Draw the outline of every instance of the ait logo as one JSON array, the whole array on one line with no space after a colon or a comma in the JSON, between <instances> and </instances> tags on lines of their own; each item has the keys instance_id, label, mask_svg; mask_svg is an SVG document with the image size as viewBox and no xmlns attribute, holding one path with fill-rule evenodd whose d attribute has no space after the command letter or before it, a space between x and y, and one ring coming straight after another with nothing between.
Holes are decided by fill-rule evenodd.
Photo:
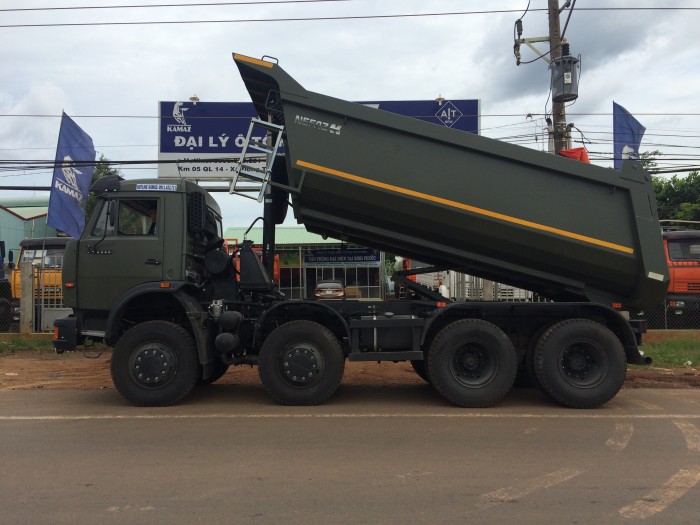
<instances>
[{"instance_id":1,"label":"ait logo","mask_svg":"<svg viewBox=\"0 0 700 525\"><path fill-rule=\"evenodd\" d=\"M63 175L63 180L57 177L55 181L55 185L56 189L82 203L83 199L83 194L78 185L78 176L83 173L73 165L74 161L69 155L65 156L61 165L61 171Z\"/></svg>"},{"instance_id":2,"label":"ait logo","mask_svg":"<svg viewBox=\"0 0 700 525\"><path fill-rule=\"evenodd\" d=\"M184 132L188 133L191 132L191 126L187 124L185 117L184 112L190 108L183 107L184 102L175 102L173 106L173 110L172 115L177 125L169 124L165 127L168 132Z\"/></svg>"},{"instance_id":3,"label":"ait logo","mask_svg":"<svg viewBox=\"0 0 700 525\"><path fill-rule=\"evenodd\" d=\"M447 127L453 127L457 122L463 115L455 105L448 101L447 101L441 105L439 109L435 114L436 118Z\"/></svg>"}]
</instances>

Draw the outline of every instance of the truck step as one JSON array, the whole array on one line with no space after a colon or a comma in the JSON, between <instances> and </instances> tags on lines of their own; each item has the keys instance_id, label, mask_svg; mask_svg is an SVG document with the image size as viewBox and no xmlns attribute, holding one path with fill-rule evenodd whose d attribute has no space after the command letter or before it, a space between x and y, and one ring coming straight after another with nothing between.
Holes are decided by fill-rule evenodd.
<instances>
[{"instance_id":1,"label":"truck step","mask_svg":"<svg viewBox=\"0 0 700 525\"><path fill-rule=\"evenodd\" d=\"M396 361L419 360L425 359L422 351L371 351L369 352L352 352L348 354L348 361Z\"/></svg>"}]
</instances>

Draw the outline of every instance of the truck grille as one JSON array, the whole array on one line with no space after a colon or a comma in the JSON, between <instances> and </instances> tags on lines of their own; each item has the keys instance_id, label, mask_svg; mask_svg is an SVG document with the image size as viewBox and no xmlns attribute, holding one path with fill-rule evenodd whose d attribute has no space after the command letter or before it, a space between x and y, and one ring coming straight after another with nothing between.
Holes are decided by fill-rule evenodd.
<instances>
[{"instance_id":1,"label":"truck grille","mask_svg":"<svg viewBox=\"0 0 700 525\"><path fill-rule=\"evenodd\" d=\"M676 281L675 291L679 293L687 292L690 293L700 293L700 281Z\"/></svg>"}]
</instances>

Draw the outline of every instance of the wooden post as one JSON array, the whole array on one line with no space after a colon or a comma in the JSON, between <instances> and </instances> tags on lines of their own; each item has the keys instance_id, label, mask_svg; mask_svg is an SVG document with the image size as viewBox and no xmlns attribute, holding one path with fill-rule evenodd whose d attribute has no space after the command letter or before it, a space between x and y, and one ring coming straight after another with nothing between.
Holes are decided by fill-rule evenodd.
<instances>
[{"instance_id":1,"label":"wooden post","mask_svg":"<svg viewBox=\"0 0 700 525\"><path fill-rule=\"evenodd\" d=\"M34 283L33 266L31 261L19 262L20 274L20 322L19 324L20 334L29 334L33 333L34 325L33 321L34 307Z\"/></svg>"}]
</instances>

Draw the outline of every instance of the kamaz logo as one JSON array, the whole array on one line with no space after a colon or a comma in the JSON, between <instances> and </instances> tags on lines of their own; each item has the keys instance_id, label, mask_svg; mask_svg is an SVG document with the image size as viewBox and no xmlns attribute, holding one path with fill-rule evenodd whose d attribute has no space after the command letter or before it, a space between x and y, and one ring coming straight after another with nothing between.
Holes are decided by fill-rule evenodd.
<instances>
[{"instance_id":1,"label":"kamaz logo","mask_svg":"<svg viewBox=\"0 0 700 525\"><path fill-rule=\"evenodd\" d=\"M167 132L180 132L191 133L191 126L186 123L184 112L190 108L183 107L184 102L176 102L173 107L173 118L177 123L176 125L168 124L166 127Z\"/></svg>"},{"instance_id":2,"label":"kamaz logo","mask_svg":"<svg viewBox=\"0 0 700 525\"><path fill-rule=\"evenodd\" d=\"M341 131L342 125L334 124L303 116L296 115L295 118L294 123L300 125L316 129L320 131L327 132L334 135L340 135Z\"/></svg>"}]
</instances>

